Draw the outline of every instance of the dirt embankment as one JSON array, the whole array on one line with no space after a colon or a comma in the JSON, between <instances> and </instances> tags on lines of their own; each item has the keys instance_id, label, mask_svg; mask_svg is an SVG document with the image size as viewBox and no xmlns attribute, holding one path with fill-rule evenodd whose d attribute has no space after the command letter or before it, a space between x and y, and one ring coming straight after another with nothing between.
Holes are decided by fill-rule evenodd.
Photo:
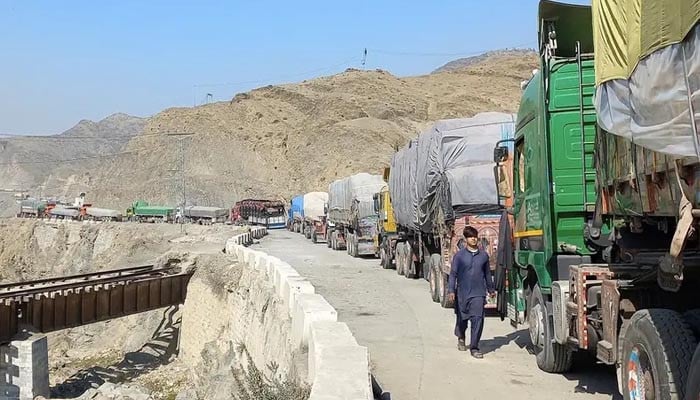
<instances>
[{"instance_id":1,"label":"dirt embankment","mask_svg":"<svg viewBox=\"0 0 700 400\"><path fill-rule=\"evenodd\" d=\"M0 221L0 281L5 282L24 281L33 279L155 263L156 265L178 259L182 268L216 269L231 265L232 260L222 253L226 239L236 234L240 228L222 225L208 227L188 225L186 235L180 232L180 226L168 224L140 224L132 223L92 224L70 223L57 225L41 221L11 219ZM190 378L188 363L176 362L179 351L179 340L182 321L182 307L171 307L48 334L50 378L52 398L73 398L80 395L90 398L95 392L92 388L108 383L101 391L110 393L109 398L137 398L128 393L149 393L156 399L171 399L185 387ZM222 273L220 280L237 284L238 280Z\"/></svg>"}]
</instances>

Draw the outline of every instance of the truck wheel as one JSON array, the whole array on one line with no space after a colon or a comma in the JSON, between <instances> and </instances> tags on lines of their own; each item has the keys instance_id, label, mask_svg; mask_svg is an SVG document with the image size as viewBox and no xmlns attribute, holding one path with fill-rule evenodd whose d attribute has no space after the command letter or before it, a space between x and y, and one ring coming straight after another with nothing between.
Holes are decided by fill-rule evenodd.
<instances>
[{"instance_id":1,"label":"truck wheel","mask_svg":"<svg viewBox=\"0 0 700 400\"><path fill-rule=\"evenodd\" d=\"M540 369L546 372L555 373L560 373L568 371L572 364L572 350L567 346L553 342L553 322L551 312L551 304L546 303L538 285L535 286L528 302L528 318L530 338L532 344L536 355L537 364Z\"/></svg>"},{"instance_id":2,"label":"truck wheel","mask_svg":"<svg viewBox=\"0 0 700 400\"><path fill-rule=\"evenodd\" d=\"M407 242L405 248L404 272L406 278L412 279L416 278L417 274L417 263L413 259L413 248Z\"/></svg>"},{"instance_id":3,"label":"truck wheel","mask_svg":"<svg viewBox=\"0 0 700 400\"><path fill-rule=\"evenodd\" d=\"M440 300L439 287L437 279L440 276L441 270L440 271L441 258L439 254L432 254L430 257L427 268L428 272L429 288L431 297L434 302L439 302Z\"/></svg>"},{"instance_id":4,"label":"truck wheel","mask_svg":"<svg viewBox=\"0 0 700 400\"><path fill-rule=\"evenodd\" d=\"M700 341L700 309L693 309L683 313L683 317L688 326L693 333L696 339L696 341Z\"/></svg>"},{"instance_id":5,"label":"truck wheel","mask_svg":"<svg viewBox=\"0 0 700 400\"><path fill-rule=\"evenodd\" d=\"M623 395L625 400L638 399L683 400L692 356L696 348L695 338L680 314L675 311L666 309L648 309L637 311L630 320L628 327L620 341L622 346L622 379Z\"/></svg>"},{"instance_id":6,"label":"truck wheel","mask_svg":"<svg viewBox=\"0 0 700 400\"><path fill-rule=\"evenodd\" d=\"M332 247L332 241L331 239L332 235L332 231L327 231L326 234L326 239L325 237L327 247L330 248Z\"/></svg>"},{"instance_id":7,"label":"truck wheel","mask_svg":"<svg viewBox=\"0 0 700 400\"><path fill-rule=\"evenodd\" d=\"M351 256L352 256L352 236L354 236L350 234L346 234L346 253Z\"/></svg>"},{"instance_id":8,"label":"truck wheel","mask_svg":"<svg viewBox=\"0 0 700 400\"><path fill-rule=\"evenodd\" d=\"M396 249L396 271L398 275L403 275L404 273L403 269L404 267L404 242L401 242L397 244Z\"/></svg>"},{"instance_id":9,"label":"truck wheel","mask_svg":"<svg viewBox=\"0 0 700 400\"><path fill-rule=\"evenodd\" d=\"M685 396L685 400L695 400L700 398L700 345L698 345L695 351L691 361L690 368L688 375L688 382L686 387Z\"/></svg>"},{"instance_id":10,"label":"truck wheel","mask_svg":"<svg viewBox=\"0 0 700 400\"><path fill-rule=\"evenodd\" d=\"M439 297L440 303L443 308L454 308L454 302L449 300L448 291L449 290L448 283L449 275L445 274L440 271L437 278L439 286Z\"/></svg>"},{"instance_id":11,"label":"truck wheel","mask_svg":"<svg viewBox=\"0 0 700 400\"><path fill-rule=\"evenodd\" d=\"M389 257L389 253L387 250L388 245L388 241L385 239L382 243L381 247L380 248L380 253L381 265L383 269L390 269L392 265L391 261Z\"/></svg>"},{"instance_id":12,"label":"truck wheel","mask_svg":"<svg viewBox=\"0 0 700 400\"><path fill-rule=\"evenodd\" d=\"M311 227L307 226L305 229L305 235L307 239L311 239L311 233L312 235Z\"/></svg>"}]
</instances>

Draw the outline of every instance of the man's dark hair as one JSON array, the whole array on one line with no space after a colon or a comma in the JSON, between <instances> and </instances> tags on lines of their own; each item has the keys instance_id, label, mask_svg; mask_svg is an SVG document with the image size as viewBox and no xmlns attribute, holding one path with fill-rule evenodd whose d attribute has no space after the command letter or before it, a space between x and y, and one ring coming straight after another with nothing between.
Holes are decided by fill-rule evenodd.
<instances>
[{"instance_id":1,"label":"man's dark hair","mask_svg":"<svg viewBox=\"0 0 700 400\"><path fill-rule=\"evenodd\" d=\"M478 231L474 228L470 226L466 226L463 231L463 235L465 238L474 237L478 238Z\"/></svg>"}]
</instances>

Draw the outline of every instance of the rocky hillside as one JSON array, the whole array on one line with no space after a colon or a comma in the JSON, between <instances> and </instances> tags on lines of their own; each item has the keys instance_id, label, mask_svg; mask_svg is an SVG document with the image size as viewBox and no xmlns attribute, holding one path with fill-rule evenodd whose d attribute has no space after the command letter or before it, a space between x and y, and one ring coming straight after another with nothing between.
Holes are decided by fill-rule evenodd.
<instances>
[{"instance_id":1,"label":"rocky hillside","mask_svg":"<svg viewBox=\"0 0 700 400\"><path fill-rule=\"evenodd\" d=\"M141 133L146 123L146 119L122 114L114 114L98 122L83 120L70 129L56 136L44 137L24 137L0 138L0 189L28 189L32 195L65 196L72 198L76 195L71 191L87 189L94 184L95 171L103 161L103 156L120 152L128 144L130 137ZM0 205L4 205L5 201L0 201Z\"/></svg>"},{"instance_id":2,"label":"rocky hillside","mask_svg":"<svg viewBox=\"0 0 700 400\"><path fill-rule=\"evenodd\" d=\"M535 60L533 65L536 65L536 59L537 55L535 51L531 49L504 49L502 50L497 50L484 53L479 55L457 59L447 63L433 71L433 73L437 73L454 71L466 68L493 58L510 57L521 57Z\"/></svg>"},{"instance_id":3,"label":"rocky hillside","mask_svg":"<svg viewBox=\"0 0 700 400\"><path fill-rule=\"evenodd\" d=\"M519 83L529 76L537 61L533 54L503 54L486 58L466 68L416 77L400 78L382 70L370 71L348 70L340 74L287 85L265 87L236 95L232 100L193 108L174 108L165 110L149 119L142 136L132 139L127 146L128 154L105 162L89 194L93 202L122 208L135 199L178 204L181 198L178 139L159 134L167 132L193 132L193 137L185 139L186 181L188 202L204 205L229 205L242 197L271 196L286 199L299 192L325 190L332 180L362 171L377 172L389 163L394 147L402 145L430 122L439 119L470 116L483 111L516 111L520 94Z\"/></svg>"}]
</instances>

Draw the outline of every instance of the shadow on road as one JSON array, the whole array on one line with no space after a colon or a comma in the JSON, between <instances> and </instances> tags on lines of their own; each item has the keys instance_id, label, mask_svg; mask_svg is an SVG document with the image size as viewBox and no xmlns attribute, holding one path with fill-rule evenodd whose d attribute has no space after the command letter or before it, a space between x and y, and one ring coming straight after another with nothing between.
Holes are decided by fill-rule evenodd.
<instances>
[{"instance_id":1,"label":"shadow on road","mask_svg":"<svg viewBox=\"0 0 700 400\"><path fill-rule=\"evenodd\" d=\"M382 389L380 384L376 380L374 375L372 373L371 378L372 388L373 392L374 400L391 400L391 394L390 392L386 392Z\"/></svg>"},{"instance_id":2,"label":"shadow on road","mask_svg":"<svg viewBox=\"0 0 700 400\"><path fill-rule=\"evenodd\" d=\"M574 363L571 371L563 374L568 380L576 382L575 393L602 394L613 396L611 398L617 400L623 398L618 394L615 370L613 366L604 365L598 362L590 355L583 353L574 353ZM526 350L535 356L530 346L529 334L527 329L522 329L510 333L504 336L497 336L493 338L482 340L480 344L481 349L484 354L491 353L512 342L516 344L519 348Z\"/></svg>"},{"instance_id":3,"label":"shadow on road","mask_svg":"<svg viewBox=\"0 0 700 400\"><path fill-rule=\"evenodd\" d=\"M108 367L92 367L78 371L64 382L50 389L51 398L63 399L78 397L91 388L97 387L106 382L115 383L121 383L130 381L161 366L173 361L178 352L178 341L181 322L181 318L173 319L179 307L173 306L164 310L163 318L158 327L153 334L149 342L143 345L138 351L126 353L121 361Z\"/></svg>"}]
</instances>

